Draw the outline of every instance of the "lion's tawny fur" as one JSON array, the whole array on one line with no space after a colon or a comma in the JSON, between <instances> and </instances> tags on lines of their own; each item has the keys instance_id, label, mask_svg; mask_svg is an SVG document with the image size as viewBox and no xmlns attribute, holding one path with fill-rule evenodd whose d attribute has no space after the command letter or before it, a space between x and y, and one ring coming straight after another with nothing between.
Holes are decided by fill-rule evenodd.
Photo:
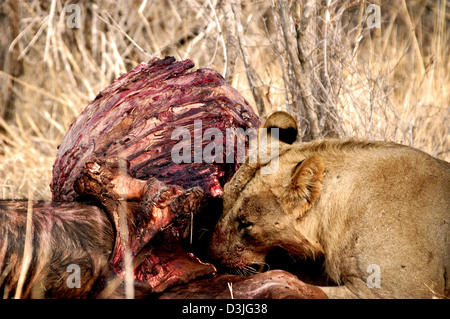
<instances>
[{"instance_id":1,"label":"lion's tawny fur","mask_svg":"<svg viewBox=\"0 0 450 319\"><path fill-rule=\"evenodd\" d=\"M321 255L325 256L325 271L340 287L321 287L330 298L350 297L367 298L379 297L390 298L444 298L449 296L450 284L450 164L416 149L393 143L334 139L289 145L280 142L279 157L279 169L272 175L261 175L261 164L244 164L226 186L224 193L224 211L211 240L211 253L216 259L229 266L240 266L264 262L264 258L270 250L278 246L287 249L290 253L310 257ZM303 165L309 170L297 176L296 172ZM373 285L374 269L378 269L378 281Z\"/></svg>"}]
</instances>

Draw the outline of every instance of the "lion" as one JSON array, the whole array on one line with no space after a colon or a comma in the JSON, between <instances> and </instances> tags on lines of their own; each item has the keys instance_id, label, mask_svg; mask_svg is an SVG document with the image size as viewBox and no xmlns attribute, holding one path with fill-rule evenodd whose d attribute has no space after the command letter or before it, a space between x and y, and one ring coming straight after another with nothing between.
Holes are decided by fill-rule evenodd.
<instances>
[{"instance_id":1,"label":"lion","mask_svg":"<svg viewBox=\"0 0 450 319\"><path fill-rule=\"evenodd\" d=\"M317 140L305 143L293 143L297 134L295 122L287 112L276 112L268 118L262 127L280 128L279 152L270 159L279 161L279 169L271 174L261 174L261 168L270 163L244 163L225 186L223 196L224 208L211 239L209 250L212 258L226 266L232 268L263 264L268 253L279 246L293 255L308 258L324 257L324 271L338 286L320 287L329 298L449 298L450 276L450 247L449 242L450 226L450 164L411 147L391 142L331 139Z\"/></svg>"}]
</instances>

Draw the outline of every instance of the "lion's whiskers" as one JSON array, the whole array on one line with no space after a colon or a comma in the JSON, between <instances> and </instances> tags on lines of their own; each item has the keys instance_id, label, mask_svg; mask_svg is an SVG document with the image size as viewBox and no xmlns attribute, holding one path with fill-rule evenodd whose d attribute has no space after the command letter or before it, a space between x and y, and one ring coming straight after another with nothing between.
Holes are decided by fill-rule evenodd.
<instances>
[{"instance_id":1,"label":"lion's whiskers","mask_svg":"<svg viewBox=\"0 0 450 319\"><path fill-rule=\"evenodd\" d=\"M227 273L228 274L238 275L243 276L249 276L257 274L266 271L270 270L270 266L266 263L265 262L261 262L259 263L255 263L251 265L241 266L240 267L228 268Z\"/></svg>"}]
</instances>

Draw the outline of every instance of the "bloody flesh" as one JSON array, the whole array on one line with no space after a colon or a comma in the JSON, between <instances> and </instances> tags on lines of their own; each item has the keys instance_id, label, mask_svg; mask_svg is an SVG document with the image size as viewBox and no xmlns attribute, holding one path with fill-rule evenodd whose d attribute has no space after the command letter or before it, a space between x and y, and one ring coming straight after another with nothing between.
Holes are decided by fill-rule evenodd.
<instances>
[{"instance_id":1,"label":"bloody flesh","mask_svg":"<svg viewBox=\"0 0 450 319\"><path fill-rule=\"evenodd\" d=\"M133 263L134 279L148 283L156 291L160 291L174 284L186 282L196 277L214 273L215 269L212 265L204 263L181 248L178 238L186 236L192 229L192 217L201 210L206 211L211 198L221 198L223 186L239 167L236 150L232 156L224 151L220 160L211 163L196 157L194 144L205 148L212 140L194 141L194 136L202 135L209 128L217 128L222 134L222 140L214 139L214 143L222 144L223 150L230 151L226 146L226 129L238 129L259 128L260 122L250 106L237 91L227 84L219 73L209 69L190 70L195 64L190 60L176 62L174 58L154 59L147 64L141 64L116 80L108 87L101 91L71 125L60 146L54 166L51 186L53 201L67 201L93 199L102 204L114 225L116 236L111 262L112 272L124 279L124 251L129 248ZM171 136L176 128L187 129L192 139L192 161L177 164L172 158L172 149L180 140ZM159 234L169 240L163 241L154 239ZM201 123L200 133L194 124Z\"/></svg>"},{"instance_id":2,"label":"bloody flesh","mask_svg":"<svg viewBox=\"0 0 450 319\"><path fill-rule=\"evenodd\" d=\"M53 171L51 188L54 201L70 201L78 196L74 189L74 181L80 175L85 163L94 157L100 159L116 156L127 160L130 165L130 175L135 178L145 180L152 177L167 183L189 188L199 186L205 191L205 195L221 196L223 186L230 178L239 165L236 161L232 163L174 163L171 157L171 149L180 141L171 139L172 131L177 128L187 128L194 137L194 120L202 120L202 131L212 127L221 129L225 140L225 129L230 128L258 128L260 123L250 106L237 91L226 83L219 73L209 69L200 69L192 72L188 72L194 65L191 60L176 62L174 58L168 57L163 59L153 59L147 64L141 64L116 80L108 87L101 91L71 125L59 148ZM205 140L201 143L203 148L212 141Z\"/></svg>"}]
</instances>

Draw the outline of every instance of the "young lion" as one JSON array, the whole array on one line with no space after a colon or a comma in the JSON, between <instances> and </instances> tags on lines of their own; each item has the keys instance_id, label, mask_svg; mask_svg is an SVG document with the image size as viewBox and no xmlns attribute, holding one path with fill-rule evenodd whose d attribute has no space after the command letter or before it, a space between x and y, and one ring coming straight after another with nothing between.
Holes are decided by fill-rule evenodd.
<instances>
[{"instance_id":1,"label":"young lion","mask_svg":"<svg viewBox=\"0 0 450 319\"><path fill-rule=\"evenodd\" d=\"M296 122L285 112L276 112L266 121L263 127L279 127L281 140L278 153L279 169L272 174L262 174L261 168L269 163L244 163L224 189L224 212L211 239L210 252L215 259L232 268L263 263L268 252L277 247L282 247L292 254L312 258L324 256L326 274L340 285L336 287L320 287L331 298L449 298L450 283L450 165L416 149L393 143L350 140L321 140L291 145L283 142L295 140L288 133L295 125L285 125Z\"/></svg>"}]
</instances>

